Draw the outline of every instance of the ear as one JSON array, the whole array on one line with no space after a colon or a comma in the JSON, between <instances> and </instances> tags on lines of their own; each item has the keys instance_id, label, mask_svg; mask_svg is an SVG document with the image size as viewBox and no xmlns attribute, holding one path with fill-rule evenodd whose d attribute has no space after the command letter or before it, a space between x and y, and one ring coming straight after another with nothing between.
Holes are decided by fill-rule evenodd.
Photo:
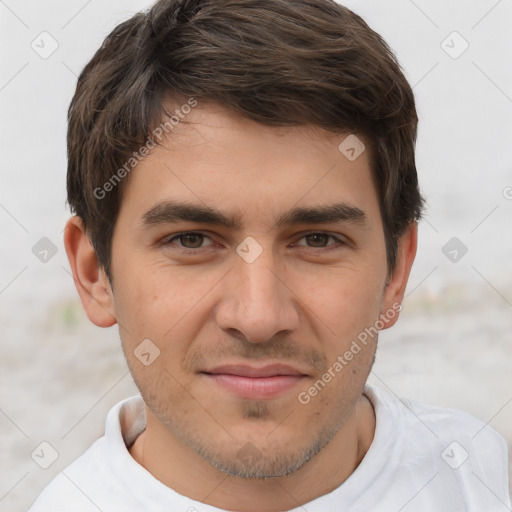
<instances>
[{"instance_id":1,"label":"ear","mask_svg":"<svg viewBox=\"0 0 512 512\"><path fill-rule=\"evenodd\" d=\"M393 273L389 278L387 285L384 292L380 315L380 319L384 325L383 329L387 329L395 324L398 318L409 277L412 265L416 256L418 228L417 223L413 221L410 225L406 233L402 235L398 242L396 266Z\"/></svg>"},{"instance_id":2,"label":"ear","mask_svg":"<svg viewBox=\"0 0 512 512\"><path fill-rule=\"evenodd\" d=\"M65 229L64 242L74 281L84 309L91 322L100 327L110 327L116 323L113 293L107 277L99 262L95 251L87 236L82 219L76 215L68 220Z\"/></svg>"}]
</instances>

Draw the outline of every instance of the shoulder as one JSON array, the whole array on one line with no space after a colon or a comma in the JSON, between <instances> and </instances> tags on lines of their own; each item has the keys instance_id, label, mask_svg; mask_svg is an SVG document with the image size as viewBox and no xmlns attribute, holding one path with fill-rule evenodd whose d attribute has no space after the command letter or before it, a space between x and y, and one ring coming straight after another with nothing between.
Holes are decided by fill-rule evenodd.
<instances>
[{"instance_id":1,"label":"shoulder","mask_svg":"<svg viewBox=\"0 0 512 512\"><path fill-rule=\"evenodd\" d=\"M411 400L401 400L402 405L408 410L408 424L416 424L419 429L423 426L430 431L433 436L438 438L439 442L444 445L448 441L453 442L455 447L459 444L468 451L468 455L478 455L481 461L490 457L495 461L501 457L506 461L507 455L507 447L504 438L488 424L463 411L455 409L430 405Z\"/></svg>"},{"instance_id":2,"label":"shoulder","mask_svg":"<svg viewBox=\"0 0 512 512\"><path fill-rule=\"evenodd\" d=\"M142 400L138 395L117 403L109 412L106 423L105 435L92 444L85 452L56 476L41 493L28 512L48 512L69 511L71 503L73 512L97 512L105 502L109 504L108 510L118 510L110 507L110 496L125 496L129 495L127 488L115 469L118 465L124 466L130 462L127 447L139 431L144 419L141 415L143 404ZM128 512L129 504L120 503L118 499L118 505L123 507Z\"/></svg>"},{"instance_id":3,"label":"shoulder","mask_svg":"<svg viewBox=\"0 0 512 512\"><path fill-rule=\"evenodd\" d=\"M408 399L403 399L379 387L368 386L367 393L378 414L385 415L402 428L409 432L408 438L414 443L419 435L425 443L428 439L437 440L441 445L447 440L457 441L477 450L485 448L485 452L493 454L506 453L506 442L492 427L467 413L457 409L435 406Z\"/></svg>"},{"instance_id":4,"label":"shoulder","mask_svg":"<svg viewBox=\"0 0 512 512\"><path fill-rule=\"evenodd\" d=\"M454 409L424 404L413 400L401 399L392 393L377 387L369 387L366 392L375 408L377 420L377 431L380 424L388 436L393 438L393 458L396 465L395 476L406 485L411 483L414 475L420 475L420 481L428 481L429 474L434 481L429 487L434 494L452 499L454 503L471 503L469 510L493 510L502 503L509 503L508 490L508 458L506 441L492 427L467 413Z\"/></svg>"},{"instance_id":5,"label":"shoulder","mask_svg":"<svg viewBox=\"0 0 512 512\"><path fill-rule=\"evenodd\" d=\"M101 464L98 463L103 447L104 438L102 437L97 441L85 452L71 464L63 470L46 486L28 512L55 512L69 509L71 503L73 512L86 512L93 511L97 512L98 509L93 500L82 487L82 480L96 481L100 475L98 475L98 470L101 471Z\"/></svg>"}]
</instances>

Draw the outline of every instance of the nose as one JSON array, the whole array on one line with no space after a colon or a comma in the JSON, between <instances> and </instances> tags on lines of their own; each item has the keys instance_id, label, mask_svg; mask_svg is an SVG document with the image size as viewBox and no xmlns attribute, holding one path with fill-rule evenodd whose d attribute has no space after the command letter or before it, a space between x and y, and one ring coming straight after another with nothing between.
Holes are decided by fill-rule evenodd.
<instances>
[{"instance_id":1,"label":"nose","mask_svg":"<svg viewBox=\"0 0 512 512\"><path fill-rule=\"evenodd\" d=\"M232 336L241 337L252 343L264 343L269 341L276 335L288 334L296 329L299 323L299 301L292 291L293 287L289 275L285 271L285 265L279 261L279 257L272 254L272 249L264 250L258 258L250 263L236 256L233 270L229 272L224 281L223 296L216 309L216 317L218 325Z\"/></svg>"}]
</instances>

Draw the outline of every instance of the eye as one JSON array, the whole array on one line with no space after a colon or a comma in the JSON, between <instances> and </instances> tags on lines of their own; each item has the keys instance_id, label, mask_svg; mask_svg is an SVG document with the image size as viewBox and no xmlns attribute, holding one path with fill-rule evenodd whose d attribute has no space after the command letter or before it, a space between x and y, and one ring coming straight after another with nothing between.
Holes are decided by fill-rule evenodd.
<instances>
[{"instance_id":1,"label":"eye","mask_svg":"<svg viewBox=\"0 0 512 512\"><path fill-rule=\"evenodd\" d=\"M167 245L173 244L176 239L179 243L179 247L186 249L198 249L204 247L213 245L211 239L206 235L202 233L198 232L185 232L174 236L163 243ZM202 244L208 239L211 243L204 245Z\"/></svg>"},{"instance_id":2,"label":"eye","mask_svg":"<svg viewBox=\"0 0 512 512\"><path fill-rule=\"evenodd\" d=\"M307 245L300 243L294 244L297 246L305 246L313 248L329 248L338 245L346 245L343 241L336 237L332 235L326 233L320 232L313 232L305 235L299 240L305 240ZM333 244L328 243L330 239L334 240L336 242Z\"/></svg>"}]
</instances>

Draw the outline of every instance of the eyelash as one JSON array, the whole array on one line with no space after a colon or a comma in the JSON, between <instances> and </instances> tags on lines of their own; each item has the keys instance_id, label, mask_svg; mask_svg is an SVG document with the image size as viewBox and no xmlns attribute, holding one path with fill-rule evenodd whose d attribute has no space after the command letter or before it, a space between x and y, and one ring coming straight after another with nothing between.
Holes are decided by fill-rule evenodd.
<instances>
[{"instance_id":1,"label":"eyelash","mask_svg":"<svg viewBox=\"0 0 512 512\"><path fill-rule=\"evenodd\" d=\"M310 249L314 249L324 251L332 250L338 247L347 245L347 243L335 236L331 234L319 231L312 231L302 235L300 240L312 235L319 235L326 236L330 239L336 240L337 244L333 244L323 247L319 247L299 246L302 247L307 247ZM174 240L180 239L187 235L200 235L211 240L211 237L200 231L187 231L176 234L169 238L163 241L162 245L167 246L172 244ZM178 247L177 249L187 253L197 253L201 249L214 246L215 242L210 245L194 248Z\"/></svg>"}]
</instances>

